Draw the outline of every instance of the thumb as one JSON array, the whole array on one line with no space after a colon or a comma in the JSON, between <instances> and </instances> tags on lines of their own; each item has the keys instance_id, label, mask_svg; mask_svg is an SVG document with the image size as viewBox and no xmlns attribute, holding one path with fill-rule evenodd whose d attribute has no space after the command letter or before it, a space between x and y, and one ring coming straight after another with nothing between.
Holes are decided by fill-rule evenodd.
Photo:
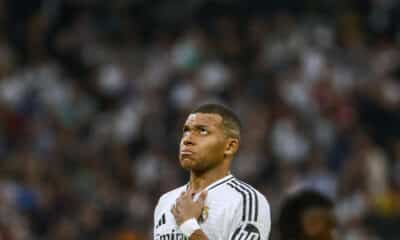
<instances>
[{"instance_id":1,"label":"thumb","mask_svg":"<svg viewBox=\"0 0 400 240\"><path fill-rule=\"evenodd\" d=\"M207 191L203 191L200 195L197 201L198 204L203 205L204 205L205 200L207 196Z\"/></svg>"}]
</instances>

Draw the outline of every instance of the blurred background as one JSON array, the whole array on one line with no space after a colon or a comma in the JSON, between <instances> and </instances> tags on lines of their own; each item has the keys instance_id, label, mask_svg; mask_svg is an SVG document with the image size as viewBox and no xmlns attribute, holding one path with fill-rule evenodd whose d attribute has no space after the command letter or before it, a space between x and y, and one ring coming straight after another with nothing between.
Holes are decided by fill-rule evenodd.
<instances>
[{"instance_id":1,"label":"blurred background","mask_svg":"<svg viewBox=\"0 0 400 240\"><path fill-rule=\"evenodd\" d=\"M152 239L153 209L161 194L185 183L188 175L178 165L177 156L181 127L189 111L204 102L220 102L232 107L243 121L243 138L240 151L234 161L233 174L252 184L269 198L274 222L283 196L291 189L311 186L335 199L342 240L400 240L400 0L275 0L265 1L211 0L0 0L0 240L37 240L147 240ZM273 228L271 239L278 239Z\"/></svg>"}]
</instances>

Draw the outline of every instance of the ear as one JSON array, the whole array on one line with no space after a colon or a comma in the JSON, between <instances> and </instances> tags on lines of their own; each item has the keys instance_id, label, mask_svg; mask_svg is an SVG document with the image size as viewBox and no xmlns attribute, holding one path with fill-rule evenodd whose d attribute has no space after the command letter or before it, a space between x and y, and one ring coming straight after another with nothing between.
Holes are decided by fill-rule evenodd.
<instances>
[{"instance_id":1,"label":"ear","mask_svg":"<svg viewBox=\"0 0 400 240\"><path fill-rule=\"evenodd\" d=\"M235 138L228 138L227 141L224 153L224 155L233 155L238 151L239 145L239 139Z\"/></svg>"}]
</instances>

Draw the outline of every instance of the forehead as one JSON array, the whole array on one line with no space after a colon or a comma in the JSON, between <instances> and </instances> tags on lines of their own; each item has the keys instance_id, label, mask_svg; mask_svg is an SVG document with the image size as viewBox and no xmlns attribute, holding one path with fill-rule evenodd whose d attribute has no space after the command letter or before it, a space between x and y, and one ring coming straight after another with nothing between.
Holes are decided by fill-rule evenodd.
<instances>
[{"instance_id":1,"label":"forehead","mask_svg":"<svg viewBox=\"0 0 400 240\"><path fill-rule=\"evenodd\" d=\"M219 126L221 125L223 120L221 116L217 114L213 113L191 113L187 118L185 124L186 125L190 126L195 125L214 126Z\"/></svg>"}]
</instances>

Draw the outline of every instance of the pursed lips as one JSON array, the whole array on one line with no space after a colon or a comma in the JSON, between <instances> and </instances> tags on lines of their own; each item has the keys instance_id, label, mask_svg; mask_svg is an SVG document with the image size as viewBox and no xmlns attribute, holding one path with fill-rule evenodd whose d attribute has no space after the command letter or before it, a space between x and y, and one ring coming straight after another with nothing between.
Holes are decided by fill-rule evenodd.
<instances>
[{"instance_id":1,"label":"pursed lips","mask_svg":"<svg viewBox=\"0 0 400 240\"><path fill-rule=\"evenodd\" d=\"M195 152L193 152L189 150L181 150L180 153L181 156L189 156L193 154Z\"/></svg>"}]
</instances>

